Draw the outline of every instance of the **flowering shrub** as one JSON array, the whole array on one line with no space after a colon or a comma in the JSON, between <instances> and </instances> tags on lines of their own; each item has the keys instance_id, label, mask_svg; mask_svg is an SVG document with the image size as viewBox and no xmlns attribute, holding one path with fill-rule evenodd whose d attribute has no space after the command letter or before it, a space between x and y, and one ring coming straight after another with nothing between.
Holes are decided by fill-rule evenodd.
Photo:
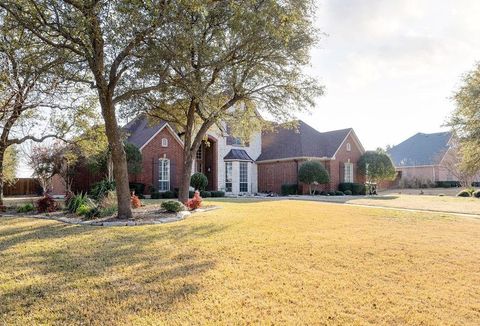
<instances>
[{"instance_id":1,"label":"flowering shrub","mask_svg":"<svg viewBox=\"0 0 480 326\"><path fill-rule=\"evenodd\" d=\"M53 212L57 210L58 208L58 206L54 199L51 196L47 195L46 196L42 198L37 201L37 208L38 212L44 213L45 212Z\"/></svg>"},{"instance_id":2,"label":"flowering shrub","mask_svg":"<svg viewBox=\"0 0 480 326\"><path fill-rule=\"evenodd\" d=\"M197 208L201 207L202 201L202 197L200 197L200 195L199 191L195 191L193 198L188 200L187 205L187 207L191 210L197 209Z\"/></svg>"},{"instance_id":3,"label":"flowering shrub","mask_svg":"<svg viewBox=\"0 0 480 326\"><path fill-rule=\"evenodd\" d=\"M137 195L132 195L131 198L131 206L134 208L138 208L142 206L142 204L140 200Z\"/></svg>"}]
</instances>

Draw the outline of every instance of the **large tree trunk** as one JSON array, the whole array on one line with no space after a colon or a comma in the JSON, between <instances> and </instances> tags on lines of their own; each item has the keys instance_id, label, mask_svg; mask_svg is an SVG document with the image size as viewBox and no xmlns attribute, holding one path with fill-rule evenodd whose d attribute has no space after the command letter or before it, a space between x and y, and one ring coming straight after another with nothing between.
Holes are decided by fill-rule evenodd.
<instances>
[{"instance_id":1,"label":"large tree trunk","mask_svg":"<svg viewBox=\"0 0 480 326\"><path fill-rule=\"evenodd\" d=\"M105 124L106 134L111 152L111 157L113 165L113 174L115 179L119 219L128 219L132 217L131 204L126 156L120 132L116 118L114 105L110 96L103 94L99 88L100 103Z\"/></svg>"},{"instance_id":2,"label":"large tree trunk","mask_svg":"<svg viewBox=\"0 0 480 326\"><path fill-rule=\"evenodd\" d=\"M3 176L4 170L4 159L5 149L1 148L3 149L0 149L0 206L3 206L4 204L3 195L4 197L3 191L4 193L4 174Z\"/></svg>"},{"instance_id":3,"label":"large tree trunk","mask_svg":"<svg viewBox=\"0 0 480 326\"><path fill-rule=\"evenodd\" d=\"M193 156L190 150L189 149L185 149L183 155L184 162L183 163L183 171L179 187L179 198L178 196L179 201L185 204L186 204L189 198L189 193L191 173L193 164Z\"/></svg>"}]
</instances>

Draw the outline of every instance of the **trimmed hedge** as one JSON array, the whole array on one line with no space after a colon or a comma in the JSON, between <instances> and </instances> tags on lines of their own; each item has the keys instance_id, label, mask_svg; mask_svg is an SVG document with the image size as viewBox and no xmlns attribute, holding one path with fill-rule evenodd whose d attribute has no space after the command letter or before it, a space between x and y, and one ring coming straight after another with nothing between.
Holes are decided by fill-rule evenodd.
<instances>
[{"instance_id":1,"label":"trimmed hedge","mask_svg":"<svg viewBox=\"0 0 480 326\"><path fill-rule=\"evenodd\" d=\"M158 192L160 191L153 191L151 195L151 199L172 199L177 197L175 193L172 191Z\"/></svg>"},{"instance_id":2,"label":"trimmed hedge","mask_svg":"<svg viewBox=\"0 0 480 326\"><path fill-rule=\"evenodd\" d=\"M461 187L460 182L456 181L436 181L435 183L435 187L440 188L446 188Z\"/></svg>"},{"instance_id":3,"label":"trimmed hedge","mask_svg":"<svg viewBox=\"0 0 480 326\"><path fill-rule=\"evenodd\" d=\"M281 187L281 193L283 196L292 195L297 195L298 193L298 184L282 184Z\"/></svg>"},{"instance_id":4,"label":"trimmed hedge","mask_svg":"<svg viewBox=\"0 0 480 326\"><path fill-rule=\"evenodd\" d=\"M344 191L344 195L352 195L352 191L347 189L347 190Z\"/></svg>"},{"instance_id":5,"label":"trimmed hedge","mask_svg":"<svg viewBox=\"0 0 480 326\"><path fill-rule=\"evenodd\" d=\"M223 191L211 191L211 197L216 197L220 198L221 197L225 197L225 192Z\"/></svg>"},{"instance_id":6,"label":"trimmed hedge","mask_svg":"<svg viewBox=\"0 0 480 326\"><path fill-rule=\"evenodd\" d=\"M345 195L344 192L340 191L335 191L335 195L338 196L344 196Z\"/></svg>"},{"instance_id":7,"label":"trimmed hedge","mask_svg":"<svg viewBox=\"0 0 480 326\"><path fill-rule=\"evenodd\" d=\"M154 199L160 199L161 197L161 193L157 191L155 191L151 193L151 197L149 198Z\"/></svg>"},{"instance_id":8,"label":"trimmed hedge","mask_svg":"<svg viewBox=\"0 0 480 326\"><path fill-rule=\"evenodd\" d=\"M162 198L169 199L175 198L175 193L171 191L166 191L162 193Z\"/></svg>"},{"instance_id":9,"label":"trimmed hedge","mask_svg":"<svg viewBox=\"0 0 480 326\"><path fill-rule=\"evenodd\" d=\"M169 199L178 198L178 189L173 190L175 191L167 191L163 192L155 191L151 193L151 199ZM200 193L201 197L205 198L212 197L216 197L218 198L225 197L225 192L223 191L201 191ZM189 191L189 198L193 198L194 194L194 191Z\"/></svg>"},{"instance_id":10,"label":"trimmed hedge","mask_svg":"<svg viewBox=\"0 0 480 326\"><path fill-rule=\"evenodd\" d=\"M145 190L145 184L143 183L135 183L131 182L133 183L129 183L129 187L131 191L133 190L137 196L139 195L143 195Z\"/></svg>"},{"instance_id":11,"label":"trimmed hedge","mask_svg":"<svg viewBox=\"0 0 480 326\"><path fill-rule=\"evenodd\" d=\"M345 191L350 190L352 195L365 195L366 193L366 187L364 184L358 183L340 183L338 189L339 187L339 191L341 191L345 193Z\"/></svg>"},{"instance_id":12,"label":"trimmed hedge","mask_svg":"<svg viewBox=\"0 0 480 326\"><path fill-rule=\"evenodd\" d=\"M474 192L473 195L475 198L480 198L480 190L478 190Z\"/></svg>"}]
</instances>

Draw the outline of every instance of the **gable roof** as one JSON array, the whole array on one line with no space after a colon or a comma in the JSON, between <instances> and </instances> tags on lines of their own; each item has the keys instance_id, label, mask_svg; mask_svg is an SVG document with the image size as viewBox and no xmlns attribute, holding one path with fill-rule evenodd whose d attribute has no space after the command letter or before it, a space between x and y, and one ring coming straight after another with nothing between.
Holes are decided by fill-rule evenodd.
<instances>
[{"instance_id":1,"label":"gable roof","mask_svg":"<svg viewBox=\"0 0 480 326\"><path fill-rule=\"evenodd\" d=\"M224 158L224 161L253 161L253 160L248 154L245 150L241 149L231 149Z\"/></svg>"},{"instance_id":2,"label":"gable roof","mask_svg":"<svg viewBox=\"0 0 480 326\"><path fill-rule=\"evenodd\" d=\"M130 122L123 127L123 131L127 133L127 142L131 143L138 147L139 149L143 149L159 132L165 128L168 128L172 134L183 147L183 143L175 131L168 123L163 120L156 124L152 125L148 124L148 118L144 115L140 115Z\"/></svg>"},{"instance_id":3,"label":"gable roof","mask_svg":"<svg viewBox=\"0 0 480 326\"><path fill-rule=\"evenodd\" d=\"M429 134L418 133L387 151L396 167L407 166L434 165L438 165L442 159L449 147L448 144L452 136L451 132L441 132Z\"/></svg>"},{"instance_id":4,"label":"gable roof","mask_svg":"<svg viewBox=\"0 0 480 326\"><path fill-rule=\"evenodd\" d=\"M304 122L300 120L297 129L287 128L280 126L275 130L271 132L264 132L262 135L262 152L257 161L261 161L282 159L308 157L329 158L333 158L335 154L348 135L354 130L350 128L321 133Z\"/></svg>"},{"instance_id":5,"label":"gable roof","mask_svg":"<svg viewBox=\"0 0 480 326\"><path fill-rule=\"evenodd\" d=\"M153 125L149 125L147 117L144 115L140 115L131 121L122 128L127 134L127 141L133 144L139 148L143 146L158 132L163 128L166 122L162 121L158 124Z\"/></svg>"}]
</instances>

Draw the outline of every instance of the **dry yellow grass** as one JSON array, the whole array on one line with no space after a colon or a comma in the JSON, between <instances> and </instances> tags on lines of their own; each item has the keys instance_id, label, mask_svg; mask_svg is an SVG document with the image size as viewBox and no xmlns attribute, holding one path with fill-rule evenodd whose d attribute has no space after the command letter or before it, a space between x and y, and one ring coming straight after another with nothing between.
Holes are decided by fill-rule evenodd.
<instances>
[{"instance_id":1,"label":"dry yellow grass","mask_svg":"<svg viewBox=\"0 0 480 326\"><path fill-rule=\"evenodd\" d=\"M315 200L333 202L338 202L352 204L389 207L394 208L399 208L425 210L429 210L447 212L469 214L475 214L480 215L480 199L472 197L461 197L439 196L416 195L392 194L390 195L367 197L344 196L340 197L333 197L317 196L313 197Z\"/></svg>"},{"instance_id":2,"label":"dry yellow grass","mask_svg":"<svg viewBox=\"0 0 480 326\"><path fill-rule=\"evenodd\" d=\"M21 325L30 324L239 324L251 323L278 324L453 324L479 324L480 317L480 220L433 214L420 214L297 201L269 201L238 203L221 202L223 209L200 214L179 223L125 228L101 228L66 225L51 221L17 218L0 218L0 323Z\"/></svg>"}]
</instances>

